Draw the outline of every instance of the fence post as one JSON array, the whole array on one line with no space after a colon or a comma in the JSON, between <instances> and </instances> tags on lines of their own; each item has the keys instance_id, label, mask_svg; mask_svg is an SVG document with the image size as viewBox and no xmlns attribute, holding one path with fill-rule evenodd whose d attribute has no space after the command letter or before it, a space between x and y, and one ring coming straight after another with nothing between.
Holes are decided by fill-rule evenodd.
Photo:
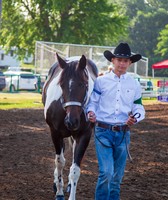
<instances>
[{"instance_id":1,"label":"fence post","mask_svg":"<svg viewBox=\"0 0 168 200\"><path fill-rule=\"evenodd\" d=\"M13 92L12 79L12 75L10 75L10 79L11 77L10 81L10 85L9 92L12 93Z\"/></svg>"},{"instance_id":2,"label":"fence post","mask_svg":"<svg viewBox=\"0 0 168 200\"><path fill-rule=\"evenodd\" d=\"M19 81L20 75L18 75L17 84L17 92L19 89Z\"/></svg>"},{"instance_id":3,"label":"fence post","mask_svg":"<svg viewBox=\"0 0 168 200\"><path fill-rule=\"evenodd\" d=\"M41 79L40 75L38 75L37 88L38 93L42 92L41 91Z\"/></svg>"}]
</instances>

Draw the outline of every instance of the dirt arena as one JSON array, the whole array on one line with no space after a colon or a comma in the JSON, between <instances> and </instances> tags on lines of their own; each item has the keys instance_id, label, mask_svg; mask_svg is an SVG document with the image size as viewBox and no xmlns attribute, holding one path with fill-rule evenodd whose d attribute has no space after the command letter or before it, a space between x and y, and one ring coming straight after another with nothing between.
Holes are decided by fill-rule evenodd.
<instances>
[{"instance_id":1,"label":"dirt arena","mask_svg":"<svg viewBox=\"0 0 168 200\"><path fill-rule=\"evenodd\" d=\"M53 145L51 141L49 130L44 120L42 109L18 109L14 110L0 110L0 200L54 200L54 196L52 188L53 181L54 159L55 154ZM134 161L132 163L128 162L126 168L125 175L121 189L121 200L168 200L168 104L165 103L161 103L156 105L151 105L145 106L146 110L146 119L132 128L131 144L130 151ZM96 161L93 136L82 163L81 176L78 184L77 195L77 200L94 200L94 192L97 179L97 161ZM71 161L71 155L67 148L65 153L66 161L66 166L64 172L64 182L66 187L68 171Z\"/></svg>"}]
</instances>

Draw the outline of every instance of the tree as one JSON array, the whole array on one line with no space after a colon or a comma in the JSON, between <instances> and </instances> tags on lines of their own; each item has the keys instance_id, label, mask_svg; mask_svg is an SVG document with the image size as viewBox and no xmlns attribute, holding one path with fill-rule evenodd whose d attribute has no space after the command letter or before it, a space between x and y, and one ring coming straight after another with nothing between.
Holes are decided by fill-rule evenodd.
<instances>
[{"instance_id":1,"label":"tree","mask_svg":"<svg viewBox=\"0 0 168 200\"><path fill-rule=\"evenodd\" d=\"M164 8L166 10L168 7L168 1L166 0L146 0L146 3L151 7L156 10L161 9L159 8Z\"/></svg>"},{"instance_id":2,"label":"tree","mask_svg":"<svg viewBox=\"0 0 168 200\"><path fill-rule=\"evenodd\" d=\"M12 46L16 46L17 53L22 59L25 55L26 50L29 55L34 53L35 43L37 41L44 41L68 43L99 45L113 45L122 35L126 35L127 19L123 14L119 14L117 5L107 3L107 0L66 0L62 1L58 0L53 0L49 1L43 0L9 0L3 2L2 19L0 34L0 43L8 51Z\"/></svg>"},{"instance_id":3,"label":"tree","mask_svg":"<svg viewBox=\"0 0 168 200\"><path fill-rule=\"evenodd\" d=\"M167 24L164 29L163 28L160 32L160 36L158 38L158 42L156 51L155 51L156 53L161 55L162 56L166 56L167 58L168 50L168 24Z\"/></svg>"},{"instance_id":4,"label":"tree","mask_svg":"<svg viewBox=\"0 0 168 200\"><path fill-rule=\"evenodd\" d=\"M157 41L156 38L158 37L159 33L165 25L167 20L167 14L162 10L160 10L156 12L147 12L149 13L138 12L137 16L134 19L134 25L132 29L130 29L130 37L132 40L132 44L136 50L137 51L144 54L146 56L150 58L154 57L155 55L155 50L157 45Z\"/></svg>"},{"instance_id":5,"label":"tree","mask_svg":"<svg viewBox=\"0 0 168 200\"><path fill-rule=\"evenodd\" d=\"M167 11L168 9L168 1L166 0L119 0L116 2L120 3L120 6L123 6L123 10L125 10L125 13L128 17L130 22L129 25L129 36L128 40L130 44L132 49L136 52L138 52L145 56L149 58L149 66L151 66L152 64L161 60L164 59L163 54L162 55L157 55L156 52L158 40L157 39L159 35L160 31L162 31L167 23L168 15ZM149 67L149 74L153 73L151 67Z\"/></svg>"}]
</instances>

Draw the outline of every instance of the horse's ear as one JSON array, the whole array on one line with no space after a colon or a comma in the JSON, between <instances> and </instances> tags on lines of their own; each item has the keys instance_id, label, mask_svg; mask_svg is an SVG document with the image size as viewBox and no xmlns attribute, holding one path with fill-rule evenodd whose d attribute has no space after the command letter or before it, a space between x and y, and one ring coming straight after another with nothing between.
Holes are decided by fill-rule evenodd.
<instances>
[{"instance_id":1,"label":"horse's ear","mask_svg":"<svg viewBox=\"0 0 168 200\"><path fill-rule=\"evenodd\" d=\"M86 58L83 54L79 61L78 69L85 69L86 65Z\"/></svg>"},{"instance_id":2,"label":"horse's ear","mask_svg":"<svg viewBox=\"0 0 168 200\"><path fill-rule=\"evenodd\" d=\"M56 52L57 59L60 67L63 69L67 67L67 62L66 64L65 60L63 60Z\"/></svg>"}]
</instances>

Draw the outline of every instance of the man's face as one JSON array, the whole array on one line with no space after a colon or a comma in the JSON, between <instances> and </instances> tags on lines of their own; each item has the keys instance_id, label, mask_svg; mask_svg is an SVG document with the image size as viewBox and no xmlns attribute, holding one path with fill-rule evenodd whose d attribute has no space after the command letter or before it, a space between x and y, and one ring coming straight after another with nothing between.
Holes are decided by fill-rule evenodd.
<instances>
[{"instance_id":1,"label":"man's face","mask_svg":"<svg viewBox=\"0 0 168 200\"><path fill-rule=\"evenodd\" d=\"M112 58L112 62L114 66L114 71L118 72L118 73L122 74L126 73L127 69L131 64L132 63L130 59L128 58L118 58L114 57L116 58Z\"/></svg>"}]
</instances>

